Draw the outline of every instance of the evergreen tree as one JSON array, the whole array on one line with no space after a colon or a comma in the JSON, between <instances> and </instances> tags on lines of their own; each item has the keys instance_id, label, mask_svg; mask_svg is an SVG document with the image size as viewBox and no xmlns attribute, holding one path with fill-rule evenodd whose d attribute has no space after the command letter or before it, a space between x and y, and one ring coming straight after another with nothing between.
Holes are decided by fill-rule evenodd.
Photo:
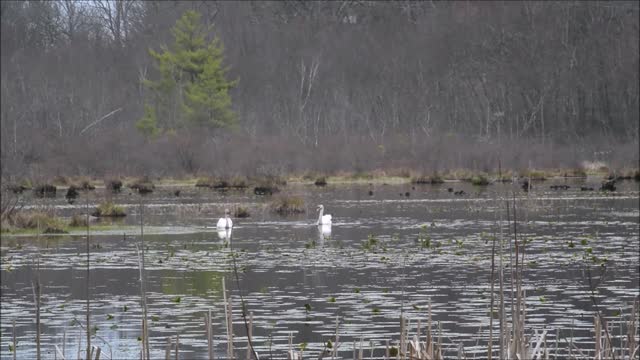
<instances>
[{"instance_id":1,"label":"evergreen tree","mask_svg":"<svg viewBox=\"0 0 640 360\"><path fill-rule=\"evenodd\" d=\"M186 11L172 29L174 43L169 47L163 46L161 52L150 50L150 54L155 61L160 77L157 81L146 81L145 85L152 91L154 106L145 106L145 115L137 124L138 129L148 136L154 135L163 130L180 128L188 126L198 126L210 128L224 128L233 126L236 121L235 115L231 108L231 98L228 91L237 83L226 79L228 68L223 66L224 54L223 44L216 38L207 42L206 27L200 23L200 14L194 11Z\"/></svg>"}]
</instances>

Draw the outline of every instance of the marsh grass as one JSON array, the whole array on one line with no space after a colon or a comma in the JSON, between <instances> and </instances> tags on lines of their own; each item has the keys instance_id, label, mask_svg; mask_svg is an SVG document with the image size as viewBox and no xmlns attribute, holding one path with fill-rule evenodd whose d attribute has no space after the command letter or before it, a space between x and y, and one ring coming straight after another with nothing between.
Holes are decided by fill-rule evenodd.
<instances>
[{"instance_id":1,"label":"marsh grass","mask_svg":"<svg viewBox=\"0 0 640 360\"><path fill-rule=\"evenodd\" d=\"M470 181L473 185L478 186L485 186L490 184L490 182L486 174L481 173L473 176Z\"/></svg>"},{"instance_id":2,"label":"marsh grass","mask_svg":"<svg viewBox=\"0 0 640 360\"><path fill-rule=\"evenodd\" d=\"M239 206L235 208L234 213L234 217L239 218L246 218L250 217L250 214L247 208L245 207Z\"/></svg>"},{"instance_id":3,"label":"marsh grass","mask_svg":"<svg viewBox=\"0 0 640 360\"><path fill-rule=\"evenodd\" d=\"M135 190L140 193L143 194L152 192L155 190L155 186L149 177L145 176L144 177L138 178L131 181L127 186L128 187Z\"/></svg>"},{"instance_id":4,"label":"marsh grass","mask_svg":"<svg viewBox=\"0 0 640 360\"><path fill-rule=\"evenodd\" d=\"M105 189L106 189L112 192L120 192L123 184L121 180L116 178L108 178L104 180Z\"/></svg>"},{"instance_id":5,"label":"marsh grass","mask_svg":"<svg viewBox=\"0 0 640 360\"><path fill-rule=\"evenodd\" d=\"M123 208L111 202L106 202L99 205L92 215L98 217L122 217L127 216Z\"/></svg>"},{"instance_id":6,"label":"marsh grass","mask_svg":"<svg viewBox=\"0 0 640 360\"><path fill-rule=\"evenodd\" d=\"M86 227L88 223L86 217L87 216L75 214L77 215L73 215L69 221L68 225L73 228Z\"/></svg>"},{"instance_id":7,"label":"marsh grass","mask_svg":"<svg viewBox=\"0 0 640 360\"><path fill-rule=\"evenodd\" d=\"M12 233L17 233L24 232L28 233L32 232L39 233L41 229L43 233L65 233L66 231L64 221L50 213L45 211L22 211L18 212L3 224L3 232Z\"/></svg>"},{"instance_id":8,"label":"marsh grass","mask_svg":"<svg viewBox=\"0 0 640 360\"><path fill-rule=\"evenodd\" d=\"M35 196L41 198L50 197L48 198L54 197L56 196L57 188L56 186L48 183L41 183L43 184L34 185L33 190Z\"/></svg>"},{"instance_id":9,"label":"marsh grass","mask_svg":"<svg viewBox=\"0 0 640 360\"><path fill-rule=\"evenodd\" d=\"M431 175L422 175L414 177L411 179L411 183L416 184L440 184L444 183L444 179L437 173L435 173Z\"/></svg>"},{"instance_id":10,"label":"marsh grass","mask_svg":"<svg viewBox=\"0 0 640 360\"><path fill-rule=\"evenodd\" d=\"M316 179L314 183L317 186L326 186L327 184L327 178L325 176L321 176Z\"/></svg>"},{"instance_id":11,"label":"marsh grass","mask_svg":"<svg viewBox=\"0 0 640 360\"><path fill-rule=\"evenodd\" d=\"M270 210L281 215L301 214L306 212L305 208L304 199L298 196L280 196L272 201L269 206Z\"/></svg>"},{"instance_id":12,"label":"marsh grass","mask_svg":"<svg viewBox=\"0 0 640 360\"><path fill-rule=\"evenodd\" d=\"M548 179L546 178L553 176L549 171L546 171L534 169L530 169L523 171L520 175L523 177L528 178L531 180L540 181L544 181Z\"/></svg>"}]
</instances>

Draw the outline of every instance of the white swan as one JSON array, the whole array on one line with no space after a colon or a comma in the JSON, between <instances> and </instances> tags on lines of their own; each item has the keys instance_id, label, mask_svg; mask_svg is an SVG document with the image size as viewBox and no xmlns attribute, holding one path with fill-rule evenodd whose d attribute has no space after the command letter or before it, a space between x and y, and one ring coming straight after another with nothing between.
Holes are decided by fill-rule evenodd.
<instances>
[{"instance_id":1,"label":"white swan","mask_svg":"<svg viewBox=\"0 0 640 360\"><path fill-rule=\"evenodd\" d=\"M218 236L220 240L230 241L232 230L231 228L226 229L222 228L218 228L217 230Z\"/></svg>"},{"instance_id":2,"label":"white swan","mask_svg":"<svg viewBox=\"0 0 640 360\"><path fill-rule=\"evenodd\" d=\"M323 205L318 205L319 215L316 225L331 226L332 222L332 216L328 214L327 215L323 215L324 209Z\"/></svg>"},{"instance_id":3,"label":"white swan","mask_svg":"<svg viewBox=\"0 0 640 360\"><path fill-rule=\"evenodd\" d=\"M233 223L231 219L229 217L229 210L225 208L225 216L224 218L220 218L217 223L217 228L220 229L230 229L233 227Z\"/></svg>"}]
</instances>

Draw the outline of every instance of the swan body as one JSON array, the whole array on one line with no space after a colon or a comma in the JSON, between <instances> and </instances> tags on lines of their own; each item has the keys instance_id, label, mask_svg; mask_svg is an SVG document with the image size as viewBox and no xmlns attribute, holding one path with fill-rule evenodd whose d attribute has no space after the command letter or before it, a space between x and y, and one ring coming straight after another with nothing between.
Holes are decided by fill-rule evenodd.
<instances>
[{"instance_id":1,"label":"swan body","mask_svg":"<svg viewBox=\"0 0 640 360\"><path fill-rule=\"evenodd\" d=\"M331 226L332 222L332 216L328 214L324 215L324 209L323 205L319 205L318 207L319 213L318 221L317 221L316 225Z\"/></svg>"},{"instance_id":2,"label":"swan body","mask_svg":"<svg viewBox=\"0 0 640 360\"><path fill-rule=\"evenodd\" d=\"M231 237L232 228L223 229L225 228L218 228L217 231L218 236L220 240L224 240L229 241Z\"/></svg>"},{"instance_id":3,"label":"swan body","mask_svg":"<svg viewBox=\"0 0 640 360\"><path fill-rule=\"evenodd\" d=\"M230 229L233 227L233 223L229 216L229 210L225 208L225 216L224 218L220 218L217 223L217 228L220 229Z\"/></svg>"}]
</instances>

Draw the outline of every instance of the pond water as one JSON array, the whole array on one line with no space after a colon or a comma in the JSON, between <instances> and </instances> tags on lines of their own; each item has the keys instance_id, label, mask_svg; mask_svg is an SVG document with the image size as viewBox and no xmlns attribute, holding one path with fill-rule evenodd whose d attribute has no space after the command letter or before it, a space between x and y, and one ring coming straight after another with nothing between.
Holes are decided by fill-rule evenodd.
<instances>
[{"instance_id":1,"label":"pond water","mask_svg":"<svg viewBox=\"0 0 640 360\"><path fill-rule=\"evenodd\" d=\"M598 186L599 179L574 180L556 179L535 184L532 192L526 195L517 184L496 184L482 188L459 182L436 185L330 185L322 188L304 185L288 185L282 193L304 197L307 213L286 218L269 212L267 205L272 198L253 195L251 191L221 193L206 189L181 187L180 196L174 196L175 187L161 187L144 198L145 258L152 358L163 358L167 337L179 334L182 359L207 358L203 313L211 309L214 319L215 352L220 359L226 352L222 282L232 294L236 349L247 346L239 299L240 291L253 317L254 346L262 358L285 358L290 333L295 347L306 342L306 352L314 358L335 332L336 317L340 320L340 356L351 358L353 343L363 337L366 357L373 341L374 357L383 357L385 340L398 341L401 313L411 319L412 334L418 318L425 325L430 302L434 324L439 323L446 352L453 355L461 342L468 354L485 352L488 339L492 236L500 237L500 220L503 226L506 265L510 237L507 233L505 196L517 198L518 236L527 241L523 276L527 300L527 333L549 328L548 347L571 334L579 348L593 349L593 309L585 263L596 281L606 271L594 294L605 315L619 330L621 314L626 317L639 290L639 184L631 181L620 182L615 193L580 191L580 185ZM54 358L54 344L64 348L68 358L77 354L85 317L86 292L86 236L79 234L56 236L2 236L1 247L1 356L9 358L13 320L16 324L18 358L35 357L35 310L32 286L38 254L42 287L42 350L46 358ZM91 233L90 316L97 335L91 343L101 347L105 358L139 358L141 313L138 258L136 245L140 246L140 195L123 192L112 199L124 205L128 214L120 229ZM226 207L232 210L239 205L247 207L252 217L236 220L230 238L212 228ZM83 198L70 206L59 193L58 198L28 202L31 206L52 208L60 217L85 213ZM317 203L334 216L331 231L322 233L315 225ZM105 197L98 189L90 195L91 208ZM569 190L550 190L552 184L569 184ZM456 197L448 187L467 192ZM234 274L233 253L236 257L237 283ZM620 342L618 329L613 334Z\"/></svg>"}]
</instances>

